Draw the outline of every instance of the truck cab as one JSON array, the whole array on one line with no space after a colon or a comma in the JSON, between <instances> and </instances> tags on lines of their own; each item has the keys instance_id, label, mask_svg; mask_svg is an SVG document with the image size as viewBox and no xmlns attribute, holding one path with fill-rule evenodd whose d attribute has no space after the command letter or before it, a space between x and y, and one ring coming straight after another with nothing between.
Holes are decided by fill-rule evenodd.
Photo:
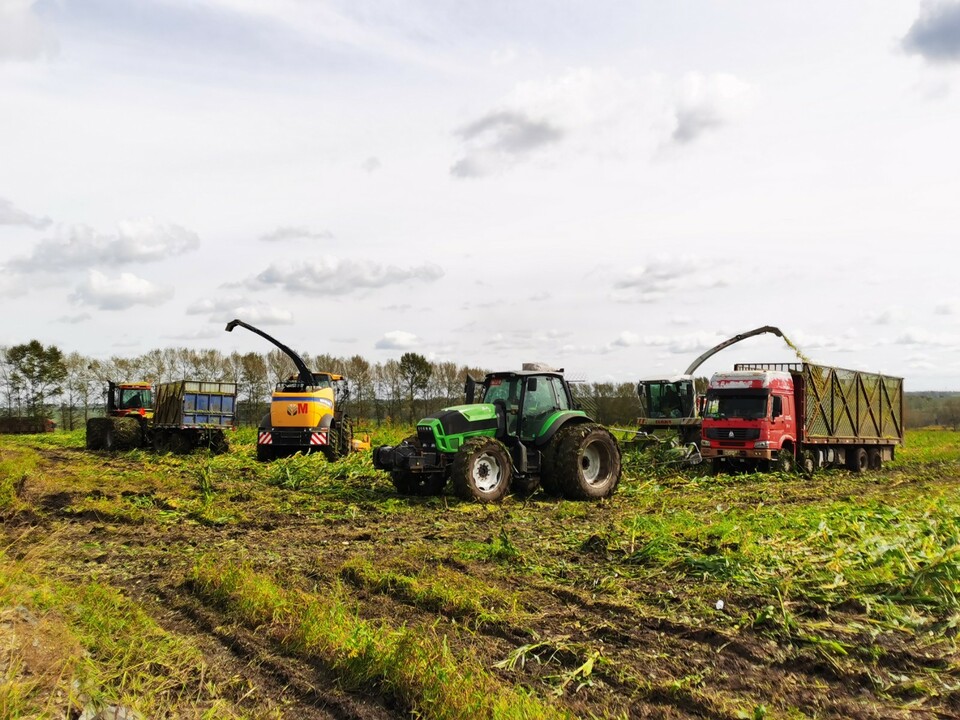
<instances>
[{"instance_id":1,"label":"truck cab","mask_svg":"<svg viewBox=\"0 0 960 720\"><path fill-rule=\"evenodd\" d=\"M794 381L790 371L742 370L714 374L708 386L702 420L701 454L706 459L710 459L715 472L724 466L739 467L750 470L767 470L774 466L790 470L794 464L798 433L797 410Z\"/></svg>"}]
</instances>

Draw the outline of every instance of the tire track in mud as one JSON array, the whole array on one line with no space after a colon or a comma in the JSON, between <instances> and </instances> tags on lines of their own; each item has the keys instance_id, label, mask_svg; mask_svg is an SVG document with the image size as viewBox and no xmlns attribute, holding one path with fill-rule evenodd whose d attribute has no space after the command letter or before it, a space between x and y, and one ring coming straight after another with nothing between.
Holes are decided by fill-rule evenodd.
<instances>
[{"instance_id":1,"label":"tire track in mud","mask_svg":"<svg viewBox=\"0 0 960 720\"><path fill-rule=\"evenodd\" d=\"M194 638L203 648L205 656L222 658L228 654L231 671L245 677L250 684L257 680L263 688L258 694L275 702L291 717L309 720L390 720L406 716L401 712L392 712L375 698L347 692L339 688L337 676L320 664L286 655L269 640L221 615L195 598L189 591L189 583L171 589L153 588L162 610L153 617L168 631Z\"/></svg>"}]
</instances>

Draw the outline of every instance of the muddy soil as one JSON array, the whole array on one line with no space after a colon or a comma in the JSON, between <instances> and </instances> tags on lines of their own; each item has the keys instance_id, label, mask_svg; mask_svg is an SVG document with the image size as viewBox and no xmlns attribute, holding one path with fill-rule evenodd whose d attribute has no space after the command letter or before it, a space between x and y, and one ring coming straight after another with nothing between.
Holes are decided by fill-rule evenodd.
<instances>
[{"instance_id":1,"label":"muddy soil","mask_svg":"<svg viewBox=\"0 0 960 720\"><path fill-rule=\"evenodd\" d=\"M730 618L749 616L770 602L770 598L728 598L725 610L707 616L688 600L715 591L693 579L654 572L624 573L623 559L608 551L602 534L588 531L609 526L611 512L624 512L626 502L585 505L566 518L555 501L540 495L496 511L464 512L461 501L396 500L389 484L375 478L357 480L349 512L331 512L327 503L306 512L284 508L284 491L274 488L262 496L245 484L219 483L224 503L241 509L236 519L219 524L163 515L177 508L176 491L149 477L89 487L91 453L42 449L40 472L27 478L18 493L25 506L5 518L2 540L10 557L28 558L75 582L95 577L138 601L165 630L189 638L203 653L210 668L206 681L217 683L240 711L294 718L407 718L408 710L380 697L375 688L345 691L329 668L277 648L266 635L242 626L218 608L201 602L187 579L198 557L210 554L247 563L294 586L321 593L338 583L351 593L360 616L445 634L453 649L477 656L506 683L523 685L581 717L678 718L794 717L883 719L960 717L957 692L920 693L895 689L896 676L935 673L959 682L957 657L932 651L906 634L871 635L862 606L830 608L830 620L841 625L863 625L862 637L845 637L846 644L866 648L839 663L813 646L782 639ZM344 563L360 558L385 568L412 568L427 575L442 567L518 600L516 615L481 623L416 602L401 592L371 586L344 572ZM798 480L792 490L786 483L770 501L789 504L823 498L831 482L816 486ZM507 524L519 559L493 561L470 549L493 544ZM110 506L127 507L132 499L150 499L146 516L110 512ZM563 573L541 571L536 560L546 548ZM583 527L579 546L560 541L578 522ZM960 478L943 475L927 480L957 490ZM575 672L591 655L597 660L589 678ZM531 648L512 667L503 663L525 645ZM800 606L793 612L822 612L823 608ZM616 594L597 590L616 582ZM111 459L99 477L109 477Z\"/></svg>"}]
</instances>

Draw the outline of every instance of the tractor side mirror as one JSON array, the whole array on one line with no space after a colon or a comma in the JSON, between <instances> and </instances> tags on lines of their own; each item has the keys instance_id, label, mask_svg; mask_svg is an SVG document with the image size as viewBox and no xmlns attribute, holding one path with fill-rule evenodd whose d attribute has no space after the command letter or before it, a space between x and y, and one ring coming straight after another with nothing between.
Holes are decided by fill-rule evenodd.
<instances>
[{"instance_id":1,"label":"tractor side mirror","mask_svg":"<svg viewBox=\"0 0 960 720\"><path fill-rule=\"evenodd\" d=\"M476 381L468 374L466 378L464 390L465 396L466 404L473 404L475 395Z\"/></svg>"}]
</instances>

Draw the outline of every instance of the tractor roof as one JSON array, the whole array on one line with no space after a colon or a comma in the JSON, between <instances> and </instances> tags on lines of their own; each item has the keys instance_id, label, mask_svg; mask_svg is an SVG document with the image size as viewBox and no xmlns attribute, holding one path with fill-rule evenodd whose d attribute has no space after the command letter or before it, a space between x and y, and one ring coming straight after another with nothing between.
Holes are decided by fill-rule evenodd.
<instances>
[{"instance_id":1,"label":"tractor roof","mask_svg":"<svg viewBox=\"0 0 960 720\"><path fill-rule=\"evenodd\" d=\"M488 373L486 378L526 377L534 376L548 376L557 377L563 379L563 372L554 370L522 370L520 371L500 371Z\"/></svg>"}]
</instances>

